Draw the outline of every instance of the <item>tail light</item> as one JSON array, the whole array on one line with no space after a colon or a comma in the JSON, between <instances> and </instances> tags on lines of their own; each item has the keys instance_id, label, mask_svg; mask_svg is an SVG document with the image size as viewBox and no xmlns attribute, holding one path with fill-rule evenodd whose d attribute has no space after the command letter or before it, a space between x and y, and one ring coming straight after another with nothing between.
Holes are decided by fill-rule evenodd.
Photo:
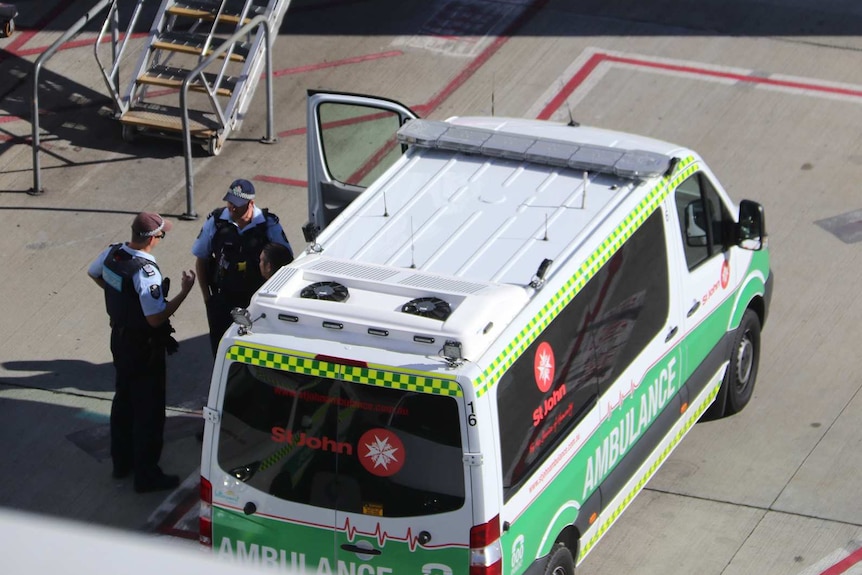
<instances>
[{"instance_id":1,"label":"tail light","mask_svg":"<svg viewBox=\"0 0 862 575\"><path fill-rule=\"evenodd\" d=\"M472 527L470 531L470 575L502 575L502 555L500 543L500 528L499 515L495 517L486 523Z\"/></svg>"},{"instance_id":2,"label":"tail light","mask_svg":"<svg viewBox=\"0 0 862 575\"><path fill-rule=\"evenodd\" d=\"M199 525L199 543L208 547L212 547L212 484L205 478L201 476L200 487L200 502Z\"/></svg>"}]
</instances>

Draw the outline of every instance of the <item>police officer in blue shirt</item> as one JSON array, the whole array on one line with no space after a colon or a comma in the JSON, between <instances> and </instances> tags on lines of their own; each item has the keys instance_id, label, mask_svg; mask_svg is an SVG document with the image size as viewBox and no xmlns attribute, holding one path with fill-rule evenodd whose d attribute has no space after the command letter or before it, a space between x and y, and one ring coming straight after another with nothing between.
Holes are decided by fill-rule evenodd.
<instances>
[{"instance_id":1,"label":"police officer in blue shirt","mask_svg":"<svg viewBox=\"0 0 862 575\"><path fill-rule=\"evenodd\" d=\"M212 351L215 357L220 338L232 323L230 312L234 307L247 307L253 294L264 283L259 264L260 254L266 244L272 242L285 246L290 252L291 262L293 253L277 216L266 209L260 209L255 204L255 188L249 180L238 179L232 182L223 200L227 203L225 207L216 209L210 214L192 247L192 253L196 258L196 268L198 281L206 305Z\"/></svg>"},{"instance_id":2,"label":"police officer in blue shirt","mask_svg":"<svg viewBox=\"0 0 862 575\"><path fill-rule=\"evenodd\" d=\"M179 484L178 476L164 474L158 464L162 452L165 417L166 387L166 370L165 353L175 351L178 344L171 336L170 317L179 307L195 283L195 272L182 272L181 291L172 299L167 301L167 278L163 279L155 259L150 253L172 227L171 223L155 213L142 212L133 220L131 240L123 244L113 244L100 253L88 268L88 275L103 289L111 327L111 348L116 375L116 390L111 409L111 450L114 478L123 478L134 473L134 488L138 493L174 488Z\"/></svg>"}]
</instances>

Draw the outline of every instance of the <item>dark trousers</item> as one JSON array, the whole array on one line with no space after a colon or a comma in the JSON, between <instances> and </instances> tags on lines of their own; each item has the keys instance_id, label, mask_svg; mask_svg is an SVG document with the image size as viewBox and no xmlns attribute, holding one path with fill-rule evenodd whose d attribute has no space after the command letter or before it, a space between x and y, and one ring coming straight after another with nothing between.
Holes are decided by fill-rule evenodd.
<instances>
[{"instance_id":1,"label":"dark trousers","mask_svg":"<svg viewBox=\"0 0 862 575\"><path fill-rule=\"evenodd\" d=\"M133 330L122 328L113 328L111 336L111 346L116 374L116 391L111 408L111 453L115 471L133 471L136 484L144 484L162 473L158 465L162 450L165 419L166 395L166 367L164 347L153 343L150 333L145 330Z\"/></svg>"},{"instance_id":2,"label":"dark trousers","mask_svg":"<svg viewBox=\"0 0 862 575\"><path fill-rule=\"evenodd\" d=\"M212 352L215 358L220 340L226 331L233 323L230 313L233 308L238 307L247 307L250 302L251 294L245 294L234 292L219 292L213 294L206 303L207 318L209 327L209 334Z\"/></svg>"}]
</instances>

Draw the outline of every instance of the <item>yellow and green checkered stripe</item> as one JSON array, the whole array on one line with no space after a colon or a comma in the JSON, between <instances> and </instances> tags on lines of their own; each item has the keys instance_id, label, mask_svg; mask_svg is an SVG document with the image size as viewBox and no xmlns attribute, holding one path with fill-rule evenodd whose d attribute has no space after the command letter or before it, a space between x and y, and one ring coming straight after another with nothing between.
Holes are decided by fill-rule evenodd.
<instances>
[{"instance_id":1,"label":"yellow and green checkered stripe","mask_svg":"<svg viewBox=\"0 0 862 575\"><path fill-rule=\"evenodd\" d=\"M521 331L489 365L473 383L477 396L481 396L489 390L550 323L566 306L598 271L620 248L659 206L671 191L697 170L698 165L693 156L688 156L679 162L675 171L670 177L662 178L646 195L641 201L582 264L575 274L549 300Z\"/></svg>"},{"instance_id":2,"label":"yellow and green checkered stripe","mask_svg":"<svg viewBox=\"0 0 862 575\"><path fill-rule=\"evenodd\" d=\"M695 410L689 411L688 418L680 429L656 460L616 508L601 525L591 539L581 547L578 559L579 564L641 491L679 443L715 399L720 389L720 380L718 380L709 394L698 406Z\"/></svg>"},{"instance_id":3,"label":"yellow and green checkered stripe","mask_svg":"<svg viewBox=\"0 0 862 575\"><path fill-rule=\"evenodd\" d=\"M230 346L226 355L229 360L295 373L319 377L324 377L406 391L457 397L463 396L461 388L454 378L445 378L422 372L410 370L400 370L369 364L365 367L338 364L316 359L310 354L248 344Z\"/></svg>"}]
</instances>

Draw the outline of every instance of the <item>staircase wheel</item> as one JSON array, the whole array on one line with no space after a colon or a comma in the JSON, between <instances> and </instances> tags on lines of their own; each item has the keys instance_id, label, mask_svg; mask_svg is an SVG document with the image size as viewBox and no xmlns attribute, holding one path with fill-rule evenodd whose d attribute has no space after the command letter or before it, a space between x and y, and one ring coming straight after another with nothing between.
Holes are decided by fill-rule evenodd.
<instances>
[{"instance_id":1,"label":"staircase wheel","mask_svg":"<svg viewBox=\"0 0 862 575\"><path fill-rule=\"evenodd\" d=\"M218 137L212 137L202 146L207 153L212 156L218 156L222 149L222 143Z\"/></svg>"},{"instance_id":2,"label":"staircase wheel","mask_svg":"<svg viewBox=\"0 0 862 575\"><path fill-rule=\"evenodd\" d=\"M4 23L3 30L3 37L10 37L14 32L15 28L14 21L11 19Z\"/></svg>"},{"instance_id":3,"label":"staircase wheel","mask_svg":"<svg viewBox=\"0 0 862 575\"><path fill-rule=\"evenodd\" d=\"M123 124L121 130L122 128L122 138L124 142L131 143L135 141L137 136L135 127L129 125Z\"/></svg>"}]
</instances>

